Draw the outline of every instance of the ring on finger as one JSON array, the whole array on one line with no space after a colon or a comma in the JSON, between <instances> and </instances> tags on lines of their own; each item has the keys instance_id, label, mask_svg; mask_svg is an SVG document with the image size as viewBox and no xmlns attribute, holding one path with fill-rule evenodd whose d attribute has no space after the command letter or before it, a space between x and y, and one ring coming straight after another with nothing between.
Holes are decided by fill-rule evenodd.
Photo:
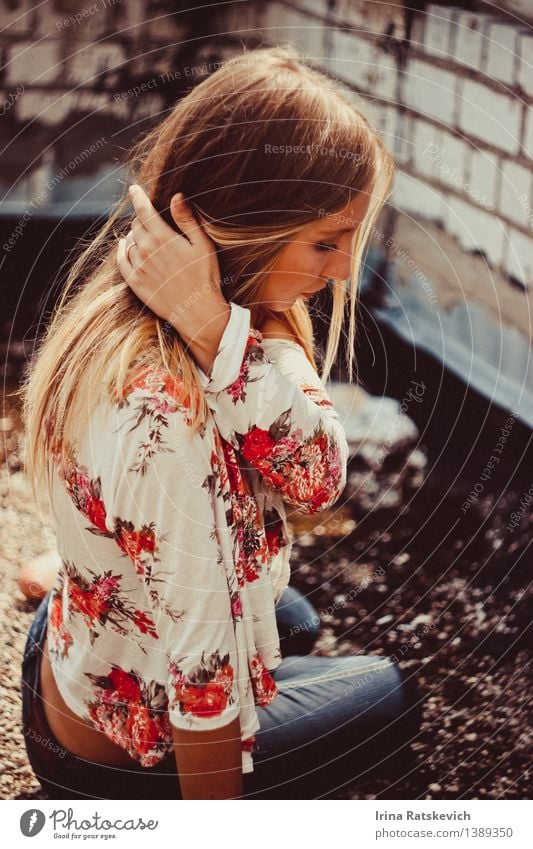
<instances>
[{"instance_id":1,"label":"ring on finger","mask_svg":"<svg viewBox=\"0 0 533 849\"><path fill-rule=\"evenodd\" d=\"M130 230L126 238L126 255L128 260L132 265L132 261L130 257L130 251L132 248L138 246ZM129 239L129 244L127 243Z\"/></svg>"}]
</instances>

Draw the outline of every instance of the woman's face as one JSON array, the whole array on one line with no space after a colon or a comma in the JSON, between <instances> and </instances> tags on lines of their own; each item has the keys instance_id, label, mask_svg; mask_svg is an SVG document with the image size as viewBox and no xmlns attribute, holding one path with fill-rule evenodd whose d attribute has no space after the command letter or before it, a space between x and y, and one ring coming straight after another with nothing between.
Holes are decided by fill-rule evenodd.
<instances>
[{"instance_id":1,"label":"woman's face","mask_svg":"<svg viewBox=\"0 0 533 849\"><path fill-rule=\"evenodd\" d=\"M354 233L366 215L370 201L370 195L361 192L352 202L334 213L327 213L308 224L292 239L282 249L266 279L260 295L260 302L274 312L281 312L291 307L298 298L307 299L326 286L328 278L332 278L336 281L343 281L349 277L351 262L351 244Z\"/></svg>"}]
</instances>

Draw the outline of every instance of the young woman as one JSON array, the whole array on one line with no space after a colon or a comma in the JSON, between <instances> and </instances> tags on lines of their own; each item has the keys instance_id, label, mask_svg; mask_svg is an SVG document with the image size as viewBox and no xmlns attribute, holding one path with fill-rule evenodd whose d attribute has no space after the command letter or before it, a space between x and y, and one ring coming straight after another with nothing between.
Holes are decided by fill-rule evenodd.
<instances>
[{"instance_id":1,"label":"young woman","mask_svg":"<svg viewBox=\"0 0 533 849\"><path fill-rule=\"evenodd\" d=\"M132 156L134 220L124 217L127 198L76 264L23 387L26 434L26 468L38 499L46 486L56 523L59 571L31 626L23 663L23 727L29 759L51 798L317 798L333 792L388 756L405 751L421 720L415 687L393 662L379 656L323 657L309 656L318 617L302 597L288 588L291 544L287 527L288 508L314 513L334 505L344 489L348 451L343 428L323 386L338 348L345 308L348 302L347 363L352 375L356 287L364 248L390 185L393 163L381 141L351 101L289 48L264 48L232 60L189 93L137 147ZM318 375L307 300L329 283L333 304L322 376Z\"/></svg>"}]
</instances>

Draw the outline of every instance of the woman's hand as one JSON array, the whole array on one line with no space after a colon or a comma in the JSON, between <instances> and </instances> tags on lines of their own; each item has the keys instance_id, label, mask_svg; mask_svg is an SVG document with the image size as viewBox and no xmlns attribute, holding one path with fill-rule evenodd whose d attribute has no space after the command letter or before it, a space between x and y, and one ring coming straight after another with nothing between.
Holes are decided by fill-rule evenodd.
<instances>
[{"instance_id":1,"label":"woman's hand","mask_svg":"<svg viewBox=\"0 0 533 849\"><path fill-rule=\"evenodd\" d=\"M141 187L131 186L130 194L136 214L130 231L125 239L119 240L117 255L119 269L125 280L139 298L157 315L170 323L184 340L202 369L208 374L215 357L221 337L229 319L230 307L221 290L220 271L214 244L194 217L181 194L173 195L170 210L173 219L184 235L177 234L160 216Z\"/></svg>"}]
</instances>

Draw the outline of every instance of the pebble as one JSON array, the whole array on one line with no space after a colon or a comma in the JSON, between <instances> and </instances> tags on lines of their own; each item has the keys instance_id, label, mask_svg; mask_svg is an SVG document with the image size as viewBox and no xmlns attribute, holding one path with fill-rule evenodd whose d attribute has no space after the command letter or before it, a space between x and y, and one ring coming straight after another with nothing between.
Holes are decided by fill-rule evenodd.
<instances>
[{"instance_id":1,"label":"pebble","mask_svg":"<svg viewBox=\"0 0 533 849\"><path fill-rule=\"evenodd\" d=\"M386 624L393 621L394 620L394 616L392 614L388 614L376 620L376 625L381 625Z\"/></svg>"}]
</instances>

